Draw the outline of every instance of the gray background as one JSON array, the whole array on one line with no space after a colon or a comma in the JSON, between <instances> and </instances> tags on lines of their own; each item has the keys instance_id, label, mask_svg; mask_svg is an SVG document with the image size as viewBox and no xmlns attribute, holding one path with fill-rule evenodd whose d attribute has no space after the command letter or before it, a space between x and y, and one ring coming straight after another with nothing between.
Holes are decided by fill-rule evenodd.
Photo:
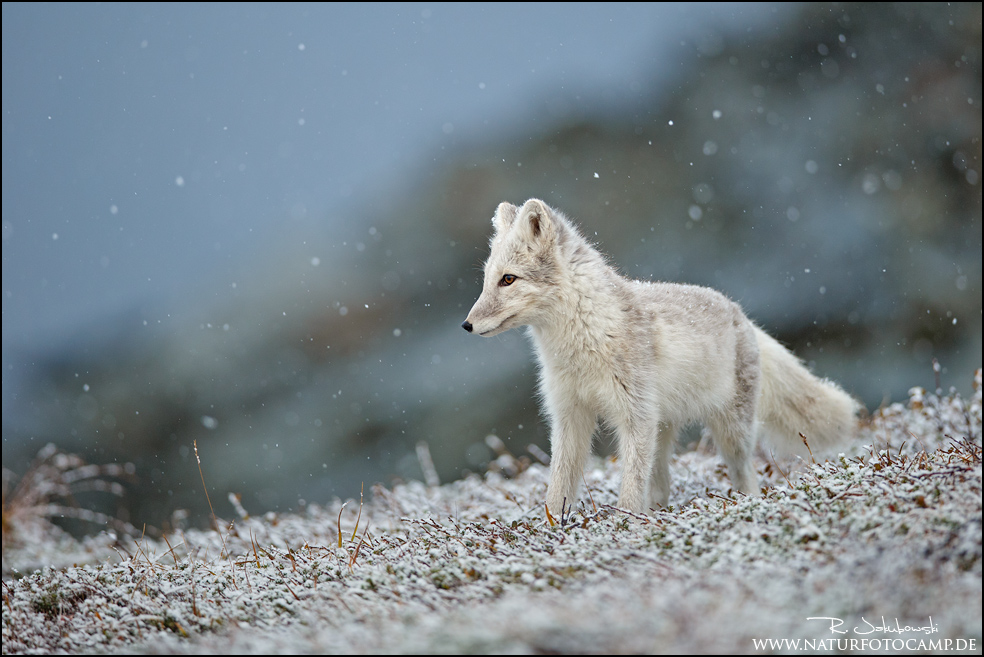
<instances>
[{"instance_id":1,"label":"gray background","mask_svg":"<svg viewBox=\"0 0 984 657\"><path fill-rule=\"evenodd\" d=\"M413 447L426 440L443 479L484 468L492 456L483 437L495 433L517 454L547 439L533 392L535 372L520 332L483 342L457 327L479 291L491 215L497 202L538 196L570 214L627 275L712 285L739 301L756 321L790 345L820 374L837 379L873 409L917 384L933 388L932 357L943 363L942 384L966 391L981 360L980 3L944 6L766 5L126 5L3 5L3 463L17 472L49 440L97 462L134 461L139 472L123 511L133 520L164 526L175 508L205 508L192 446L197 439L214 501L234 490L254 512L356 494L361 484L422 476Z\"/></svg>"}]
</instances>

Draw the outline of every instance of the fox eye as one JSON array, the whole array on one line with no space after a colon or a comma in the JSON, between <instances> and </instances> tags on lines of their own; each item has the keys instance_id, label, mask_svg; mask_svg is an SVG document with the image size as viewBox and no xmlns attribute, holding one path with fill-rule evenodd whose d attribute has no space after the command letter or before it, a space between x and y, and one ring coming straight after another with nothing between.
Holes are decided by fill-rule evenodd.
<instances>
[{"instance_id":1,"label":"fox eye","mask_svg":"<svg viewBox=\"0 0 984 657\"><path fill-rule=\"evenodd\" d=\"M512 284L518 278L514 275L510 274L505 274L501 279L498 286L508 286Z\"/></svg>"}]
</instances>

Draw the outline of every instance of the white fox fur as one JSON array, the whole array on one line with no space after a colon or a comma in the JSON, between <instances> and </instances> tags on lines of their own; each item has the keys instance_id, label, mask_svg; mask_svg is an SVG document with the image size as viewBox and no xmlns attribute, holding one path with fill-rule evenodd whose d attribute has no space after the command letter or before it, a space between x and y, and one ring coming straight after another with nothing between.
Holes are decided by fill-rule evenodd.
<instances>
[{"instance_id":1,"label":"white fox fur","mask_svg":"<svg viewBox=\"0 0 984 657\"><path fill-rule=\"evenodd\" d=\"M697 286L626 279L618 274L563 215L534 198L519 208L506 202L499 205L493 219L495 230L485 268L483 291L461 326L468 331L487 337L526 324L540 364L540 388L551 427L551 469L547 495L547 507L556 514L575 502L598 419L615 429L623 472L618 506L637 512L668 504L670 489L669 462L678 428L698 419L706 425L726 463L734 489L750 495L759 494L757 474L750 460L760 425L786 451L803 451L802 432L815 452L849 439L856 429L857 403L834 383L814 377L793 354L753 324L736 304L712 289Z\"/></svg>"}]
</instances>

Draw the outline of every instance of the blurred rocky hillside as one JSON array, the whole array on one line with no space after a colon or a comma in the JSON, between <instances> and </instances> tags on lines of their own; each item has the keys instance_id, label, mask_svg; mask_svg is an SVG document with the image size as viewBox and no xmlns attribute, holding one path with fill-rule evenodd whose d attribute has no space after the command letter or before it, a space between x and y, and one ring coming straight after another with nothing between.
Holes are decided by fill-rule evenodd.
<instances>
[{"instance_id":1,"label":"blurred rocky hillside","mask_svg":"<svg viewBox=\"0 0 984 657\"><path fill-rule=\"evenodd\" d=\"M489 132L485 139L435 153L403 188L353 206L345 220L286 222L282 241L219 280L202 282L183 330L166 330L126 317L111 345L81 337L56 358L47 359L36 385L36 414L26 448L4 447L5 468L51 440L96 462L133 461L141 478L130 520L161 525L175 508L207 509L193 452L196 440L214 504L224 504L224 492L235 490L252 510L296 508L298 498L322 503L332 495L353 496L364 483L422 477L414 446L425 440L443 480L483 466L493 455L483 438L494 433L517 455L531 442L547 448L535 396L535 368L521 332L481 341L458 328L479 290L495 204L537 197L568 213L627 276L711 285L739 301L754 320L794 349L818 373L838 380L872 409L887 399L900 399L915 380L934 386L931 359L940 360L944 386L967 382L981 361L981 5L877 5L808 5L784 31L732 39L711 33L681 48L679 74L673 85L640 84L637 103L603 115L587 115L564 89L543 89L540 110L517 135Z\"/></svg>"}]
</instances>

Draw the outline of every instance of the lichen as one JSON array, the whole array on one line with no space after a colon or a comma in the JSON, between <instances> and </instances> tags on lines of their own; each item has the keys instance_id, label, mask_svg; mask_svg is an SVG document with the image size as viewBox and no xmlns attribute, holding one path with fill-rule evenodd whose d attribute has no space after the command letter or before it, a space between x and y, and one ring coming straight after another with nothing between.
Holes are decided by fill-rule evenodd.
<instances>
[{"instance_id":1,"label":"lichen","mask_svg":"<svg viewBox=\"0 0 984 657\"><path fill-rule=\"evenodd\" d=\"M599 458L586 473L587 498L551 523L543 508L548 469L536 464L518 464L507 479L503 469L437 487L414 482L378 489L366 504L308 505L306 512L218 521L221 531L190 530L159 541L143 538L90 544L85 565L44 569L4 582L2 620L3 652L458 652L753 652L753 639L830 639L830 628L810 617L838 617L850 629L872 622L936 628L934 636L981 642L981 371L970 400L915 391L909 405L894 404L876 412L863 428L858 443L825 461L781 460L760 453L761 497L747 497L731 492L718 457L690 451L673 459L672 510L632 515L616 508L619 465ZM5 554L4 569L16 568L18 553ZM885 632L868 637L900 638Z\"/></svg>"}]
</instances>

